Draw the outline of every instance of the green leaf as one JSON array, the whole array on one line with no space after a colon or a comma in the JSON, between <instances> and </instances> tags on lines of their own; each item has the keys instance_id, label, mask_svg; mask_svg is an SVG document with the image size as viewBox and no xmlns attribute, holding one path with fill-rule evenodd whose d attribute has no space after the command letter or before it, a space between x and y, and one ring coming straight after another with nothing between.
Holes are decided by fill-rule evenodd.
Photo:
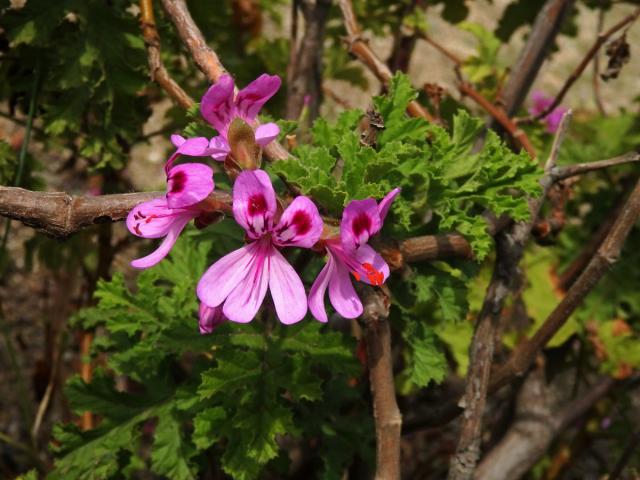
<instances>
[{"instance_id":1,"label":"green leaf","mask_svg":"<svg viewBox=\"0 0 640 480\"><path fill-rule=\"evenodd\" d=\"M172 479L179 480L191 480L196 478L195 474L189 460L195 454L195 450L183 439L182 422L176 418L173 410L169 405L158 411L158 421L155 431L153 447L151 455L152 467L154 472Z\"/></svg>"}]
</instances>

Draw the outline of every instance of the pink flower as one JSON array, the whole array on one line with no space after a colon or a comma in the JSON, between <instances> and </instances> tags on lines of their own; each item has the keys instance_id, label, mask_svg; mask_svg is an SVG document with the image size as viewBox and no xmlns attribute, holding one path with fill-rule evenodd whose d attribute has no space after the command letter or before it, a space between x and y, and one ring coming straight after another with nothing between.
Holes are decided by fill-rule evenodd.
<instances>
[{"instance_id":1,"label":"pink flower","mask_svg":"<svg viewBox=\"0 0 640 480\"><path fill-rule=\"evenodd\" d=\"M167 180L167 192L166 196L142 203L133 208L127 218L126 224L130 232L142 238L165 238L156 250L147 256L132 261L131 265L136 268L148 268L156 264L167 255L175 243L179 235L189 221L201 215L204 211L197 205L214 190L213 172L211 168L203 164L195 163L188 163L175 166L168 171Z\"/></svg>"},{"instance_id":2,"label":"pink flower","mask_svg":"<svg viewBox=\"0 0 640 480\"><path fill-rule=\"evenodd\" d=\"M216 327L223 323L226 319L223 314L221 306L215 307L209 307L203 303L200 303L199 308L199 326L200 334L205 335L211 334Z\"/></svg>"},{"instance_id":3,"label":"pink flower","mask_svg":"<svg viewBox=\"0 0 640 480\"><path fill-rule=\"evenodd\" d=\"M389 267L382 257L367 243L370 237L380 231L392 202L401 190L397 188L387 194L379 204L374 199L356 200L350 202L344 211L340 227L340 238L332 238L324 241L328 255L327 263L313 283L309 296L309 308L314 317L321 322L328 322L324 301L325 292L329 287L329 298L336 311L344 318L355 318L361 315L363 310L362 304L349 277L350 272L356 280L375 286L383 285L389 275Z\"/></svg>"},{"instance_id":4,"label":"pink flower","mask_svg":"<svg viewBox=\"0 0 640 480\"><path fill-rule=\"evenodd\" d=\"M553 102L554 98L545 96L543 92L539 91L534 91L531 96L532 101L532 105L529 109L529 113L533 116L537 116L546 110ZM554 109L543 119L546 125L547 132L552 134L556 132L564 114L569 109L559 106Z\"/></svg>"},{"instance_id":5,"label":"pink flower","mask_svg":"<svg viewBox=\"0 0 640 480\"><path fill-rule=\"evenodd\" d=\"M243 89L234 97L234 81L230 75L223 75L216 84L210 87L201 100L200 108L202 116L218 131L219 135L211 139L207 148L213 158L223 162L230 150L227 138L229 126L235 118L240 118L252 126L256 126L256 118L261 108L280 88L281 82L280 77L263 74ZM279 126L274 123L267 123L257 126L255 133L255 140L261 146L265 146L279 135Z\"/></svg>"},{"instance_id":6,"label":"pink flower","mask_svg":"<svg viewBox=\"0 0 640 480\"><path fill-rule=\"evenodd\" d=\"M279 320L285 324L297 323L306 315L307 301L304 287L299 277L277 247L294 246L310 248L319 240L323 227L323 223L316 207L310 199L304 196L297 197L287 208L276 223L277 206L275 193L267 173L260 170L242 172L236 180L233 189L233 206L234 218L245 230L250 241L247 245L222 257L207 270L198 284L197 293L201 302L212 308L223 305L223 314L230 320L242 323L250 322L255 316L269 288Z\"/></svg>"}]
</instances>

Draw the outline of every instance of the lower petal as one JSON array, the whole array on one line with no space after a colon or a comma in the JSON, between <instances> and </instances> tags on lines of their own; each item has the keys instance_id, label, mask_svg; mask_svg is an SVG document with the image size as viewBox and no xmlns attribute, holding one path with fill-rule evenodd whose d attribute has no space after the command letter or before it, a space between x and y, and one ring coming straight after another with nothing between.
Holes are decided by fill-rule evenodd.
<instances>
[{"instance_id":1,"label":"lower petal","mask_svg":"<svg viewBox=\"0 0 640 480\"><path fill-rule=\"evenodd\" d=\"M149 268L162 260L169 252L175 243L181 232L189 221L191 220L191 217L181 217L174 222L170 227L166 236L157 249L149 255L132 261L131 264L134 268L143 269Z\"/></svg>"},{"instance_id":2,"label":"lower petal","mask_svg":"<svg viewBox=\"0 0 640 480\"><path fill-rule=\"evenodd\" d=\"M230 147L224 137L220 136L213 137L210 141L208 149L209 154L217 161L224 161L230 151Z\"/></svg>"},{"instance_id":3,"label":"lower petal","mask_svg":"<svg viewBox=\"0 0 640 480\"><path fill-rule=\"evenodd\" d=\"M227 297L246 276L255 255L256 245L252 243L226 255L213 264L203 275L200 280L197 287L197 294L200 301L211 307L215 307L221 304Z\"/></svg>"},{"instance_id":4,"label":"lower petal","mask_svg":"<svg viewBox=\"0 0 640 480\"><path fill-rule=\"evenodd\" d=\"M363 270L358 272L363 282L372 285L380 285L384 283L390 274L389 266L379 253L375 251L372 247L367 244L361 246L356 250L355 255L356 261L363 266Z\"/></svg>"},{"instance_id":5,"label":"lower petal","mask_svg":"<svg viewBox=\"0 0 640 480\"><path fill-rule=\"evenodd\" d=\"M255 138L256 142L261 146L265 146L272 141L279 135L280 129L276 123L266 123L258 126L255 132Z\"/></svg>"},{"instance_id":6,"label":"lower petal","mask_svg":"<svg viewBox=\"0 0 640 480\"><path fill-rule=\"evenodd\" d=\"M223 310L224 315L231 321L242 323L247 323L254 319L263 301L267 291L269 282L269 271L268 252L261 248L254 256L247 274L229 295L224 303Z\"/></svg>"},{"instance_id":7,"label":"lower petal","mask_svg":"<svg viewBox=\"0 0 640 480\"><path fill-rule=\"evenodd\" d=\"M363 310L362 304L354 288L347 269L341 263L336 263L335 273L331 277L329 283L329 295L331 303L337 312L344 318L355 318L361 315Z\"/></svg>"},{"instance_id":8,"label":"lower petal","mask_svg":"<svg viewBox=\"0 0 640 480\"><path fill-rule=\"evenodd\" d=\"M324 323L328 322L328 318L325 307L324 300L325 295L328 284L331 277L334 273L334 261L329 253L327 262L315 280L312 286L309 294L308 303L309 309L314 317L319 321Z\"/></svg>"},{"instance_id":9,"label":"lower petal","mask_svg":"<svg viewBox=\"0 0 640 480\"><path fill-rule=\"evenodd\" d=\"M199 308L199 328L200 334L205 335L212 333L215 328L225 321L221 306L214 307L210 307L201 302Z\"/></svg>"},{"instance_id":10,"label":"lower petal","mask_svg":"<svg viewBox=\"0 0 640 480\"><path fill-rule=\"evenodd\" d=\"M303 283L298 275L290 264L278 250L272 247L269 257L269 287L278 317L283 324L293 324L303 319L307 311L307 299Z\"/></svg>"},{"instance_id":11,"label":"lower petal","mask_svg":"<svg viewBox=\"0 0 640 480\"><path fill-rule=\"evenodd\" d=\"M199 163L186 163L174 167L169 171L167 183L168 190L167 195L167 203L170 208L178 208L191 206L205 199L214 190L213 171L209 166Z\"/></svg>"}]
</instances>

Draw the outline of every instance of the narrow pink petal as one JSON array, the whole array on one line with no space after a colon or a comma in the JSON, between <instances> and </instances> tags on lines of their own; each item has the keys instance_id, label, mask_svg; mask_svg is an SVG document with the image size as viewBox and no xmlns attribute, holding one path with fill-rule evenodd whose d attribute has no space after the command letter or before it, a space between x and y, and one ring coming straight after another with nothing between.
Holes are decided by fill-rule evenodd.
<instances>
[{"instance_id":1,"label":"narrow pink petal","mask_svg":"<svg viewBox=\"0 0 640 480\"><path fill-rule=\"evenodd\" d=\"M335 309L342 317L351 319L360 316L363 310L362 304L354 288L347 269L341 262L336 262L335 270L329 281L329 297L332 304Z\"/></svg>"},{"instance_id":2,"label":"narrow pink petal","mask_svg":"<svg viewBox=\"0 0 640 480\"><path fill-rule=\"evenodd\" d=\"M315 204L307 196L298 196L294 200L287 208L284 212L277 225L274 229L274 242L280 246L297 246L305 248L311 248L319 239L323 230L323 222L321 217Z\"/></svg>"},{"instance_id":3,"label":"narrow pink petal","mask_svg":"<svg viewBox=\"0 0 640 480\"><path fill-rule=\"evenodd\" d=\"M392 203L399 194L401 190L400 188L395 188L388 193L380 202L378 206L379 215L381 223L381 227L384 222Z\"/></svg>"},{"instance_id":4,"label":"narrow pink petal","mask_svg":"<svg viewBox=\"0 0 640 480\"><path fill-rule=\"evenodd\" d=\"M265 146L272 141L278 136L280 131L279 126L275 123L266 123L257 127L255 134L255 139L257 143L261 146Z\"/></svg>"},{"instance_id":5,"label":"narrow pink petal","mask_svg":"<svg viewBox=\"0 0 640 480\"><path fill-rule=\"evenodd\" d=\"M159 238L165 236L178 217L185 215L184 211L177 212L168 207L166 197L161 197L140 204L133 208L128 215L126 222L127 227L132 234L145 238Z\"/></svg>"},{"instance_id":6,"label":"narrow pink petal","mask_svg":"<svg viewBox=\"0 0 640 480\"><path fill-rule=\"evenodd\" d=\"M235 220L246 230L250 237L256 239L272 229L272 220L277 208L275 193L268 174L262 170L242 171L234 183L233 192L233 210Z\"/></svg>"},{"instance_id":7,"label":"narrow pink petal","mask_svg":"<svg viewBox=\"0 0 640 480\"><path fill-rule=\"evenodd\" d=\"M235 101L236 106L236 110L239 116L250 122L253 121L264 104L277 92L281 85L280 77L263 74L248 85L239 92Z\"/></svg>"},{"instance_id":8,"label":"narrow pink petal","mask_svg":"<svg viewBox=\"0 0 640 480\"><path fill-rule=\"evenodd\" d=\"M208 152L215 160L220 161L224 161L230 151L230 147L227 141L221 134L212 138L209 143Z\"/></svg>"},{"instance_id":9,"label":"narrow pink petal","mask_svg":"<svg viewBox=\"0 0 640 480\"><path fill-rule=\"evenodd\" d=\"M390 274L389 266L378 252L375 251L372 247L367 244L359 246L355 253L355 259L357 263L363 267L356 270L362 282L369 284L378 286L384 283Z\"/></svg>"},{"instance_id":10,"label":"narrow pink petal","mask_svg":"<svg viewBox=\"0 0 640 480\"><path fill-rule=\"evenodd\" d=\"M274 249L270 244L265 247L261 245L256 251L246 275L238 284L228 296L223 306L223 313L229 320L240 323L247 323L253 320L261 305L267 292L269 281L269 249Z\"/></svg>"},{"instance_id":11,"label":"narrow pink petal","mask_svg":"<svg viewBox=\"0 0 640 480\"><path fill-rule=\"evenodd\" d=\"M199 310L199 326L200 334L204 335L211 334L215 328L225 321L226 319L223 314L223 310L221 306L214 307L210 307L200 301Z\"/></svg>"},{"instance_id":12,"label":"narrow pink petal","mask_svg":"<svg viewBox=\"0 0 640 480\"><path fill-rule=\"evenodd\" d=\"M209 166L199 163L186 163L173 167L169 172L167 182L167 203L170 208L178 208L191 206L205 199L214 189L213 171Z\"/></svg>"},{"instance_id":13,"label":"narrow pink petal","mask_svg":"<svg viewBox=\"0 0 640 480\"><path fill-rule=\"evenodd\" d=\"M144 257L132 261L131 264L134 268L143 269L151 267L161 261L169 252L175 243L179 235L191 218L192 217L179 217L170 227L165 238L154 252Z\"/></svg>"},{"instance_id":14,"label":"narrow pink petal","mask_svg":"<svg viewBox=\"0 0 640 480\"><path fill-rule=\"evenodd\" d=\"M343 213L340 229L341 239L345 251L350 252L360 245L367 243L370 237L376 233L381 229L382 223L380 219L377 202L373 199L366 199L364 200L353 200L348 204Z\"/></svg>"},{"instance_id":15,"label":"narrow pink petal","mask_svg":"<svg viewBox=\"0 0 640 480\"><path fill-rule=\"evenodd\" d=\"M309 309L314 317L319 321L324 323L328 322L328 318L325 307L324 300L325 295L330 279L334 274L335 264L331 254L327 254L327 262L316 278L312 286L309 294L308 303Z\"/></svg>"},{"instance_id":16,"label":"narrow pink petal","mask_svg":"<svg viewBox=\"0 0 640 480\"><path fill-rule=\"evenodd\" d=\"M200 280L197 287L197 294L200 301L212 307L220 305L240 282L246 277L256 252L257 246L254 242L226 255L213 264L203 275Z\"/></svg>"},{"instance_id":17,"label":"narrow pink petal","mask_svg":"<svg viewBox=\"0 0 640 480\"><path fill-rule=\"evenodd\" d=\"M209 155L208 151L209 141L206 137L196 137L187 139L178 147L177 152L182 155L191 156L207 156Z\"/></svg>"},{"instance_id":18,"label":"narrow pink petal","mask_svg":"<svg viewBox=\"0 0 640 480\"><path fill-rule=\"evenodd\" d=\"M226 74L221 76L217 83L210 87L201 100L200 108L201 114L220 134L226 135L227 129L233 118L234 104L234 83L233 79L230 75Z\"/></svg>"},{"instance_id":19,"label":"narrow pink petal","mask_svg":"<svg viewBox=\"0 0 640 480\"><path fill-rule=\"evenodd\" d=\"M171 141L176 148L178 148L187 141L186 140L185 138L178 134L172 134L170 137Z\"/></svg>"},{"instance_id":20,"label":"narrow pink petal","mask_svg":"<svg viewBox=\"0 0 640 480\"><path fill-rule=\"evenodd\" d=\"M278 317L282 323L287 325L295 323L303 319L307 311L307 299L303 283L294 269L284 257L276 248L272 247L270 253L269 260L270 264L269 269L269 287Z\"/></svg>"}]
</instances>

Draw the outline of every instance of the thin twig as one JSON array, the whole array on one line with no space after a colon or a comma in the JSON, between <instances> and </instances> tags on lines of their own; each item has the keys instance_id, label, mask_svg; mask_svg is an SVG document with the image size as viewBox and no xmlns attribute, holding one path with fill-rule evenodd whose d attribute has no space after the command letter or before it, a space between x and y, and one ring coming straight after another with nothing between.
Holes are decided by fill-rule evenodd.
<instances>
[{"instance_id":1,"label":"thin twig","mask_svg":"<svg viewBox=\"0 0 640 480\"><path fill-rule=\"evenodd\" d=\"M160 38L156 27L153 9L153 0L140 0L139 4L140 10L140 23L143 37L146 45L151 79L157 83L163 89L182 107L187 109L196 103L171 77L162 62L160 46Z\"/></svg>"},{"instance_id":2,"label":"thin twig","mask_svg":"<svg viewBox=\"0 0 640 480\"><path fill-rule=\"evenodd\" d=\"M553 180L558 181L571 177L595 171L606 169L612 167L630 163L640 162L640 152L630 152L623 155L609 159L564 166L554 168L551 173Z\"/></svg>"},{"instance_id":3,"label":"thin twig","mask_svg":"<svg viewBox=\"0 0 640 480\"><path fill-rule=\"evenodd\" d=\"M625 467L632 458L633 453L640 445L640 429L633 434L629 440L620 458L616 464L610 475L608 476L608 480L616 480L620 477L623 472Z\"/></svg>"},{"instance_id":4,"label":"thin twig","mask_svg":"<svg viewBox=\"0 0 640 480\"><path fill-rule=\"evenodd\" d=\"M364 310L360 320L363 326L366 349L371 391L373 399L373 412L376 434L376 470L375 479L380 480L400 480L400 441L402 420L396 399L392 360L391 343L391 333L388 319L390 302L387 294L381 289L375 290L371 287L364 286L360 291L363 302Z\"/></svg>"},{"instance_id":5,"label":"thin twig","mask_svg":"<svg viewBox=\"0 0 640 480\"><path fill-rule=\"evenodd\" d=\"M194 21L184 0L162 0L163 6L176 28L181 39L187 47L191 54L197 66L211 83L217 82L221 76L227 72L215 51L208 46L204 37Z\"/></svg>"},{"instance_id":6,"label":"thin twig","mask_svg":"<svg viewBox=\"0 0 640 480\"><path fill-rule=\"evenodd\" d=\"M584 71L590 61L598 51L601 46L614 34L623 28L632 23L640 16L640 6L631 14L620 21L605 32L599 34L597 39L587 53L581 62L571 74L563 86L550 105L536 116L527 118L530 121L536 121L545 117L555 109L562 101L564 97L571 87Z\"/></svg>"},{"instance_id":7,"label":"thin twig","mask_svg":"<svg viewBox=\"0 0 640 480\"><path fill-rule=\"evenodd\" d=\"M418 37L420 38L432 46L454 63L458 67L462 67L463 61L460 57L453 53L441 44L425 33L423 32L418 32Z\"/></svg>"},{"instance_id":8,"label":"thin twig","mask_svg":"<svg viewBox=\"0 0 640 480\"><path fill-rule=\"evenodd\" d=\"M346 30L348 35L346 40L348 44L349 52L357 57L378 79L387 88L393 75L386 64L373 52L366 41L362 39L362 32L356 18L351 0L339 0L338 2L342 13ZM414 117L421 117L429 121L434 121L433 117L424 107L414 100L410 102L407 108L407 112Z\"/></svg>"},{"instance_id":9,"label":"thin twig","mask_svg":"<svg viewBox=\"0 0 640 480\"><path fill-rule=\"evenodd\" d=\"M505 300L512 290L517 286L519 277L519 264L530 236L532 227L537 217L551 184L547 176L555 165L561 144L566 133L571 115L570 110L563 117L555 138L545 169L546 174L542 182L543 192L539 198L529 200L530 220L516 223L496 235L496 261L492 277L476 325L469 351L470 360L464 397L460 404L465 410L455 454L452 458L448 478L452 480L472 479L480 454L480 441L483 416L488 390L498 323Z\"/></svg>"},{"instance_id":10,"label":"thin twig","mask_svg":"<svg viewBox=\"0 0 640 480\"><path fill-rule=\"evenodd\" d=\"M520 146L525 149L532 159L536 157L536 153L530 141L525 132L521 129L509 118L501 107L497 107L475 90L470 83L464 81L459 83L458 87L460 92L473 100L499 123Z\"/></svg>"}]
</instances>

